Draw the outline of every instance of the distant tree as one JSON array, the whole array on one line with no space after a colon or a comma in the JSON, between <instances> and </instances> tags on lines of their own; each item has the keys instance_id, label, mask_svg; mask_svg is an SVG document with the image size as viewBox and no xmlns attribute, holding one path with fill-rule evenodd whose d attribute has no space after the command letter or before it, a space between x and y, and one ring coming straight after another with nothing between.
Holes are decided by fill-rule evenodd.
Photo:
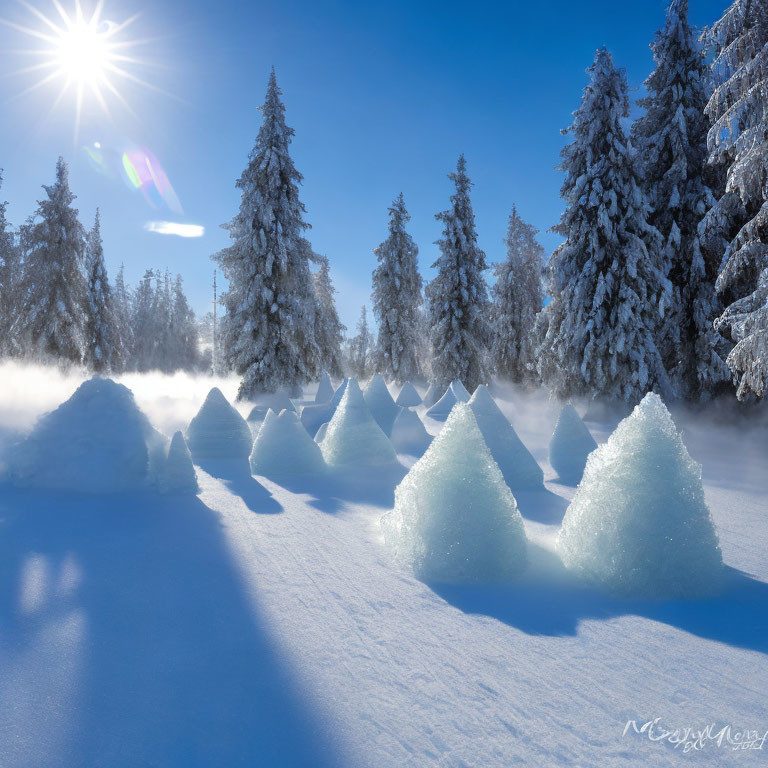
<instances>
[{"instance_id":1,"label":"distant tree","mask_svg":"<svg viewBox=\"0 0 768 768\"><path fill-rule=\"evenodd\" d=\"M509 217L506 240L507 258L503 262L493 265L497 280L491 289L492 301L492 325L493 333L492 362L497 374L514 382L520 383L534 381L536 365L534 357L534 327L536 318L542 307L541 266L544 249L536 240L537 230L521 218L514 206Z\"/></svg>"},{"instance_id":2,"label":"distant tree","mask_svg":"<svg viewBox=\"0 0 768 768\"><path fill-rule=\"evenodd\" d=\"M418 248L406 230L406 225L410 218L401 193L389 209L389 233L387 239L374 251L379 263L373 273L373 310L379 326L375 355L375 368L387 378L400 383L421 378L422 374L419 356L419 310L422 300L422 279L418 269Z\"/></svg>"},{"instance_id":3,"label":"distant tree","mask_svg":"<svg viewBox=\"0 0 768 768\"><path fill-rule=\"evenodd\" d=\"M159 331L157 320L155 291L153 287L155 272L151 269L145 271L144 275L137 287L133 303L132 326L133 345L131 359L131 367L140 372L145 372L153 369L155 358L155 348L158 339L157 335Z\"/></svg>"},{"instance_id":4,"label":"distant tree","mask_svg":"<svg viewBox=\"0 0 768 768\"><path fill-rule=\"evenodd\" d=\"M336 290L333 286L330 275L328 257L316 254L315 259L320 266L313 276L313 283L316 302L316 317L315 334L320 353L321 367L335 378L341 378L343 374L342 346L346 328L340 321L336 307L335 296Z\"/></svg>"},{"instance_id":5,"label":"distant tree","mask_svg":"<svg viewBox=\"0 0 768 768\"><path fill-rule=\"evenodd\" d=\"M173 284L173 295L170 322L170 347L168 356L171 370L182 370L193 371L200 366L199 331L195 316L183 291L183 283L181 275L177 275Z\"/></svg>"},{"instance_id":6,"label":"distant tree","mask_svg":"<svg viewBox=\"0 0 768 768\"><path fill-rule=\"evenodd\" d=\"M125 282L124 267L122 263L115 279L115 284L112 292L113 316L118 336L121 340L124 352L122 361L113 360L113 370L123 370L132 366L132 359L134 347L134 341L132 323L132 299L131 294ZM118 361L120 365L119 369L115 367Z\"/></svg>"},{"instance_id":7,"label":"distant tree","mask_svg":"<svg viewBox=\"0 0 768 768\"><path fill-rule=\"evenodd\" d=\"M465 158L462 154L458 160L456 172L448 175L457 187L449 209L435 216L443 225L443 235L437 242L442 254L432 266L438 270L437 276L425 287L429 306L430 335L432 350L432 374L441 388L447 386L453 379L460 379L471 392L480 384L488 383L490 378L487 349L491 336L487 315L488 309L488 293L483 274L487 268L485 253L478 247L474 216L469 193L472 185L467 175Z\"/></svg>"},{"instance_id":8,"label":"distant tree","mask_svg":"<svg viewBox=\"0 0 768 768\"><path fill-rule=\"evenodd\" d=\"M18 345L14 341L11 331L14 322L19 313L19 299L21 276L21 254L15 237L6 218L7 202L0 202L0 356L15 355L19 353ZM0 169L0 188L2 185L2 169Z\"/></svg>"},{"instance_id":9,"label":"distant tree","mask_svg":"<svg viewBox=\"0 0 768 768\"><path fill-rule=\"evenodd\" d=\"M372 337L368 328L367 315L367 310L364 305L361 310L361 315L356 327L356 335L349 340L349 360L348 365L351 375L361 381L367 379L372 375L371 356Z\"/></svg>"}]
</instances>

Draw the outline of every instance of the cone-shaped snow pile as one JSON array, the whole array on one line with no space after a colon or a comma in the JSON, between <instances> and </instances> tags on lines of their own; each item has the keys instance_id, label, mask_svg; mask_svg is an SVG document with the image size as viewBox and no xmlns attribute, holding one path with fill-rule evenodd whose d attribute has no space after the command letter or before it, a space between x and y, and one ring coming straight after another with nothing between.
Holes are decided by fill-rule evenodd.
<instances>
[{"instance_id":1,"label":"cone-shaped snow pile","mask_svg":"<svg viewBox=\"0 0 768 768\"><path fill-rule=\"evenodd\" d=\"M704 498L700 466L691 459L662 400L650 393L616 429L607 442L589 456L582 481L565 515L558 541L558 549L565 565L590 580L621 594L651 598L690 597L711 593L717 590L723 572L722 557L712 519Z\"/></svg>"},{"instance_id":2,"label":"cone-shaped snow pile","mask_svg":"<svg viewBox=\"0 0 768 768\"><path fill-rule=\"evenodd\" d=\"M427 391L424 396L422 403L425 407L429 408L437 402L440 392L435 381L431 379Z\"/></svg>"},{"instance_id":3,"label":"cone-shaped snow pile","mask_svg":"<svg viewBox=\"0 0 768 768\"><path fill-rule=\"evenodd\" d=\"M336 390L331 400L331 403L334 409L339 405L342 399L348 385L350 378L345 378Z\"/></svg>"},{"instance_id":4,"label":"cone-shaped snow pile","mask_svg":"<svg viewBox=\"0 0 768 768\"><path fill-rule=\"evenodd\" d=\"M419 406L422 403L422 399L413 385L408 380L402 387L400 392L395 402L397 406L406 408Z\"/></svg>"},{"instance_id":5,"label":"cone-shaped snow pile","mask_svg":"<svg viewBox=\"0 0 768 768\"><path fill-rule=\"evenodd\" d=\"M398 408L391 396L384 380L380 374L375 374L368 384L364 393L364 399L373 417L387 436L391 434L392 426L398 413Z\"/></svg>"},{"instance_id":6,"label":"cone-shaped snow pile","mask_svg":"<svg viewBox=\"0 0 768 768\"><path fill-rule=\"evenodd\" d=\"M210 459L247 459L250 454L253 440L251 432L246 421L228 401L218 388L212 388L201 409L189 424L186 436L189 448L195 461Z\"/></svg>"},{"instance_id":7,"label":"cone-shaped snow pile","mask_svg":"<svg viewBox=\"0 0 768 768\"><path fill-rule=\"evenodd\" d=\"M515 494L524 491L543 489L543 471L523 443L484 385L479 385L469 403L485 440L507 483Z\"/></svg>"},{"instance_id":8,"label":"cone-shaped snow pile","mask_svg":"<svg viewBox=\"0 0 768 768\"><path fill-rule=\"evenodd\" d=\"M470 396L461 381L455 379L449 386L441 398L427 411L427 415L433 419L442 421L446 419L457 402L469 402Z\"/></svg>"},{"instance_id":9,"label":"cone-shaped snow pile","mask_svg":"<svg viewBox=\"0 0 768 768\"><path fill-rule=\"evenodd\" d=\"M320 448L309 435L299 421L296 412L285 410L278 415L270 409L262 425L256 438L250 458L251 471L255 474L270 477L283 477L295 475L321 474L326 469Z\"/></svg>"},{"instance_id":10,"label":"cone-shaped snow pile","mask_svg":"<svg viewBox=\"0 0 768 768\"><path fill-rule=\"evenodd\" d=\"M376 466L396 462L396 455L392 444L371 415L361 390L356 380L349 378L344 395L329 424L321 446L322 452L326 462L330 465Z\"/></svg>"},{"instance_id":11,"label":"cone-shaped snow pile","mask_svg":"<svg viewBox=\"0 0 768 768\"><path fill-rule=\"evenodd\" d=\"M597 448L597 444L584 423L573 406L569 403L562 409L550 443L549 452L550 464L564 482L576 485L581 481L587 459L590 453Z\"/></svg>"},{"instance_id":12,"label":"cone-shaped snow pile","mask_svg":"<svg viewBox=\"0 0 768 768\"><path fill-rule=\"evenodd\" d=\"M177 431L172 438L168 454L158 476L158 487L161 492L167 494L197 494L200 490L196 474L189 449L181 431Z\"/></svg>"},{"instance_id":13,"label":"cone-shaped snow pile","mask_svg":"<svg viewBox=\"0 0 768 768\"><path fill-rule=\"evenodd\" d=\"M319 383L315 398L315 403L325 403L330 402L334 394L334 390L331 379L328 373L324 371Z\"/></svg>"},{"instance_id":14,"label":"cone-shaped snow pile","mask_svg":"<svg viewBox=\"0 0 768 768\"><path fill-rule=\"evenodd\" d=\"M394 510L382 517L382 528L385 541L400 562L411 566L419 579L441 582L468 582L501 581L520 573L526 565L526 539L523 522L512 494L482 437L471 408L465 404L457 404L442 430L423 457L415 464L396 490Z\"/></svg>"},{"instance_id":15,"label":"cone-shaped snow pile","mask_svg":"<svg viewBox=\"0 0 768 768\"><path fill-rule=\"evenodd\" d=\"M319 444L324 438L328 428L329 422L325 422L325 423L321 425L316 434L314 438L314 441Z\"/></svg>"},{"instance_id":16,"label":"cone-shaped snow pile","mask_svg":"<svg viewBox=\"0 0 768 768\"><path fill-rule=\"evenodd\" d=\"M330 400L330 402L318 403L314 405L307 405L302 408L300 420L302 424L310 435L314 437L322 425L332 419L333 415L341 400L346 389L349 379L344 379Z\"/></svg>"},{"instance_id":17,"label":"cone-shaped snow pile","mask_svg":"<svg viewBox=\"0 0 768 768\"><path fill-rule=\"evenodd\" d=\"M139 409L129 388L108 379L94 378L83 383L67 401L40 419L31 433L17 449L9 462L9 479L20 485L81 492L108 493L144 488L154 480L165 458L167 439L154 430L146 417Z\"/></svg>"},{"instance_id":18,"label":"cone-shaped snow pile","mask_svg":"<svg viewBox=\"0 0 768 768\"><path fill-rule=\"evenodd\" d=\"M416 412L406 408L401 408L392 428L391 442L397 452L414 456L422 456L429 446L432 440L423 423Z\"/></svg>"},{"instance_id":19,"label":"cone-shaped snow pile","mask_svg":"<svg viewBox=\"0 0 768 768\"><path fill-rule=\"evenodd\" d=\"M251 422L256 421L263 421L266 417L268 410L272 409L275 413L279 413L283 410L297 411L295 406L288 395L284 392L276 392L278 393L265 394L256 398L256 404L249 414L247 421Z\"/></svg>"}]
</instances>

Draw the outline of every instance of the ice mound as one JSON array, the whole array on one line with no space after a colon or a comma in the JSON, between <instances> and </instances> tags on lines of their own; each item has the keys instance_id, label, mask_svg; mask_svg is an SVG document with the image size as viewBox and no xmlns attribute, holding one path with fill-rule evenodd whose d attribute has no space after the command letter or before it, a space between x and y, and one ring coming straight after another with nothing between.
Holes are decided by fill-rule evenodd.
<instances>
[{"instance_id":1,"label":"ice mound","mask_svg":"<svg viewBox=\"0 0 768 768\"><path fill-rule=\"evenodd\" d=\"M332 398L334 394L334 390L331 379L328 373L324 371L319 383L315 398L315 403L328 403Z\"/></svg>"},{"instance_id":2,"label":"ice mound","mask_svg":"<svg viewBox=\"0 0 768 768\"><path fill-rule=\"evenodd\" d=\"M583 478L565 515L558 540L558 550L566 566L591 581L623 595L650 598L683 598L700 596L717 591L723 572L722 557L712 519L705 501L701 478L701 467L691 459L662 400L656 394L648 394L629 416L621 422L606 443L597 448L588 459Z\"/></svg>"},{"instance_id":3,"label":"ice mound","mask_svg":"<svg viewBox=\"0 0 768 768\"><path fill-rule=\"evenodd\" d=\"M395 421L392 429L391 442L397 452L414 456L422 456L429 446L432 440L417 413L407 408L401 408Z\"/></svg>"},{"instance_id":4,"label":"ice mound","mask_svg":"<svg viewBox=\"0 0 768 768\"><path fill-rule=\"evenodd\" d=\"M97 493L110 493L145 488L154 481L165 458L167 439L154 429L136 404L132 392L125 386L106 378L93 378L81 384L72 396L53 411L40 418L30 435L20 444L9 460L9 479L19 485L66 491Z\"/></svg>"},{"instance_id":5,"label":"ice mound","mask_svg":"<svg viewBox=\"0 0 768 768\"><path fill-rule=\"evenodd\" d=\"M398 413L398 408L391 396L383 377L379 374L375 374L366 387L364 394L365 402L374 418L383 431L388 437L391 433L392 426Z\"/></svg>"},{"instance_id":6,"label":"ice mound","mask_svg":"<svg viewBox=\"0 0 768 768\"><path fill-rule=\"evenodd\" d=\"M586 426L573 406L569 403L565 405L561 412L549 446L549 452L550 464L564 482L576 485L581 481L587 459L590 453L597 448L597 444Z\"/></svg>"},{"instance_id":7,"label":"ice mound","mask_svg":"<svg viewBox=\"0 0 768 768\"><path fill-rule=\"evenodd\" d=\"M344 379L329 401L331 402L320 403L304 406L301 411L300 421L311 437L315 437L318 431L322 425L331 420L345 392L349 379Z\"/></svg>"},{"instance_id":8,"label":"ice mound","mask_svg":"<svg viewBox=\"0 0 768 768\"><path fill-rule=\"evenodd\" d=\"M189 424L186 435L189 448L195 461L210 459L247 459L250 454L253 441L252 434L247 422L227 400L220 390L214 387L209 393L201 409Z\"/></svg>"},{"instance_id":9,"label":"ice mound","mask_svg":"<svg viewBox=\"0 0 768 768\"><path fill-rule=\"evenodd\" d=\"M264 418L267 410L271 409L279 414L282 410L296 411L295 406L289 396L284 392L278 392L259 395L255 400L255 407L252 413L258 409L264 409ZM250 415L248 420L251 420Z\"/></svg>"},{"instance_id":10,"label":"ice mound","mask_svg":"<svg viewBox=\"0 0 768 768\"><path fill-rule=\"evenodd\" d=\"M455 404L458 402L469 402L470 396L463 384L459 380L455 380L449 386L443 395L427 412L427 416L434 419L443 421L447 418Z\"/></svg>"},{"instance_id":11,"label":"ice mound","mask_svg":"<svg viewBox=\"0 0 768 768\"><path fill-rule=\"evenodd\" d=\"M440 393L437 384L434 380L431 380L428 387L427 391L424 396L422 402L423 405L428 408L434 405L438 400Z\"/></svg>"},{"instance_id":12,"label":"ice mound","mask_svg":"<svg viewBox=\"0 0 768 768\"><path fill-rule=\"evenodd\" d=\"M543 489L543 471L523 443L484 385L479 385L469 402L485 441L511 490L516 494L526 491Z\"/></svg>"},{"instance_id":13,"label":"ice mound","mask_svg":"<svg viewBox=\"0 0 768 768\"><path fill-rule=\"evenodd\" d=\"M525 530L515 499L484 441L471 408L460 402L452 411L446 423L425 454L411 469L396 490L394 510L383 516L381 523L385 542L398 561L411 567L418 578L438 582L486 582L503 581L520 573L526 567L527 551Z\"/></svg>"},{"instance_id":14,"label":"ice mound","mask_svg":"<svg viewBox=\"0 0 768 768\"><path fill-rule=\"evenodd\" d=\"M344 395L329 424L324 438L320 447L327 464L337 466L341 465L372 466L390 464L396 462L396 453L391 443L374 419L367 406L362 392L356 380L348 379Z\"/></svg>"},{"instance_id":15,"label":"ice mound","mask_svg":"<svg viewBox=\"0 0 768 768\"><path fill-rule=\"evenodd\" d=\"M295 412L285 409L278 416L273 410L269 411L257 435L250 457L250 464L252 473L269 477L281 477L295 475L319 474L325 470L325 463L319 446L309 435L300 422Z\"/></svg>"},{"instance_id":16,"label":"ice mound","mask_svg":"<svg viewBox=\"0 0 768 768\"><path fill-rule=\"evenodd\" d=\"M331 404L335 410L339 405L348 385L350 378L345 378L341 383L334 393L333 397L331 399Z\"/></svg>"},{"instance_id":17,"label":"ice mound","mask_svg":"<svg viewBox=\"0 0 768 768\"><path fill-rule=\"evenodd\" d=\"M161 493L170 494L197 494L200 490L191 455L183 435L181 431L177 431L172 438L168 454L159 472L158 479L158 487Z\"/></svg>"},{"instance_id":18,"label":"ice mound","mask_svg":"<svg viewBox=\"0 0 768 768\"><path fill-rule=\"evenodd\" d=\"M326 423L322 424L315 435L314 440L317 444L321 443L324 438L328 428L329 422L324 422Z\"/></svg>"},{"instance_id":19,"label":"ice mound","mask_svg":"<svg viewBox=\"0 0 768 768\"><path fill-rule=\"evenodd\" d=\"M397 406L406 408L419 406L422 402L422 399L413 385L408 380L402 387L400 392L395 402Z\"/></svg>"}]
</instances>

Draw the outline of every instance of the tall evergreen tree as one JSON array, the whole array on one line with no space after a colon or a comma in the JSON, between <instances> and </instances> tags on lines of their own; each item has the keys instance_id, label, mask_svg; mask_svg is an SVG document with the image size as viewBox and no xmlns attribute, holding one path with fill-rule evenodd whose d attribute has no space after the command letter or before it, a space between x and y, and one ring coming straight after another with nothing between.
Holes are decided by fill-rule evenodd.
<instances>
[{"instance_id":1,"label":"tall evergreen tree","mask_svg":"<svg viewBox=\"0 0 768 768\"><path fill-rule=\"evenodd\" d=\"M342 345L346 328L340 321L336 307L335 296L336 290L333 286L330 275L329 262L328 257L316 254L315 259L320 266L313 276L313 283L316 302L316 316L315 335L320 350L321 364L322 368L335 378L341 378L343 374Z\"/></svg>"},{"instance_id":2,"label":"tall evergreen tree","mask_svg":"<svg viewBox=\"0 0 768 768\"><path fill-rule=\"evenodd\" d=\"M171 370L185 370L189 371L197 369L200 363L199 340L199 330L194 311L191 308L183 291L183 283L181 275L178 273L173 283L173 295L170 322L170 343L169 358Z\"/></svg>"},{"instance_id":3,"label":"tall evergreen tree","mask_svg":"<svg viewBox=\"0 0 768 768\"><path fill-rule=\"evenodd\" d=\"M132 365L131 359L133 352L134 344L132 322L132 301L131 294L125 282L124 266L122 263L115 279L114 289L112 293L113 305L113 316L117 335L121 342L123 350L123 360L113 360L113 370L124 370ZM116 368L118 362L120 367Z\"/></svg>"},{"instance_id":4,"label":"tall evergreen tree","mask_svg":"<svg viewBox=\"0 0 768 768\"><path fill-rule=\"evenodd\" d=\"M18 354L18 349L11 334L11 329L19 311L19 297L21 273L21 264L20 251L14 235L6 218L7 202L0 202L0 356ZM2 185L2 169L0 169L0 188Z\"/></svg>"},{"instance_id":5,"label":"tall evergreen tree","mask_svg":"<svg viewBox=\"0 0 768 768\"><path fill-rule=\"evenodd\" d=\"M718 278L717 288L727 308L717 322L718 329L735 345L727 360L738 381L738 398L765 394L768 377L768 185L768 24L768 5L759 0L736 0L709 32L709 37L716 54L713 69L718 84L707 106L707 114L711 122L708 140L711 164L728 168L726 191L709 217L710 228L726 247L722 269Z\"/></svg>"},{"instance_id":6,"label":"tall evergreen tree","mask_svg":"<svg viewBox=\"0 0 768 768\"><path fill-rule=\"evenodd\" d=\"M247 167L236 184L242 194L239 212L227 226L234 243L215 256L230 283L229 291L222 298L227 311L222 323L224 342L232 367L243 377L238 394L239 399L253 398L259 390L274 391L282 387L296 387L315 379L320 374L320 351L315 338L315 308L310 267L312 249L302 234L308 227L303 218L305 209L299 198L299 185L302 179L288 152L294 131L285 124L284 109L273 70L269 79L261 127Z\"/></svg>"},{"instance_id":7,"label":"tall evergreen tree","mask_svg":"<svg viewBox=\"0 0 768 768\"><path fill-rule=\"evenodd\" d=\"M372 338L368 327L367 316L367 309L364 305L361 310L361 315L356 327L356 335L349 340L348 365L351 375L361 381L367 379L372 375L371 364L371 354Z\"/></svg>"},{"instance_id":8,"label":"tall evergreen tree","mask_svg":"<svg viewBox=\"0 0 768 768\"><path fill-rule=\"evenodd\" d=\"M155 357L155 348L159 331L156 315L156 304L155 291L152 284L156 273L152 270L146 270L136 289L132 310L132 332L133 342L131 358L131 368L140 372L146 372L153 368Z\"/></svg>"},{"instance_id":9,"label":"tall evergreen tree","mask_svg":"<svg viewBox=\"0 0 768 768\"><path fill-rule=\"evenodd\" d=\"M688 19L688 0L671 0L665 26L652 45L656 68L644 84L649 95L638 103L648 111L633 124L633 142L642 161L643 189L650 203L649 222L658 229L662 238L661 248L662 268L670 280L672 299L658 338L659 348L680 395L693 400L708 399L719 384L730 379L730 372L718 352L720 338L712 323L721 310L715 289L719 264L705 261L698 232L702 219L716 201L706 181L707 136L708 122L704 112L708 99L709 74L700 44L695 40Z\"/></svg>"},{"instance_id":10,"label":"tall evergreen tree","mask_svg":"<svg viewBox=\"0 0 768 768\"><path fill-rule=\"evenodd\" d=\"M77 217L78 211L71 206L75 198L69 187L68 168L63 159L59 158L56 169L56 182L52 185L43 187L47 198L39 202L35 216L23 227L22 234L25 261L23 281L23 308L12 332L26 339L25 348L38 358L77 363L82 361L86 344L87 296L83 272L84 230Z\"/></svg>"},{"instance_id":11,"label":"tall evergreen tree","mask_svg":"<svg viewBox=\"0 0 768 768\"><path fill-rule=\"evenodd\" d=\"M399 383L420 378L422 374L418 352L419 348L419 320L418 313L422 300L422 279L418 269L418 248L405 227L410 219L402 192L389 209L389 233L387 239L374 251L379 263L373 273L373 310L379 326L375 355L376 367L384 376Z\"/></svg>"},{"instance_id":12,"label":"tall evergreen tree","mask_svg":"<svg viewBox=\"0 0 768 768\"><path fill-rule=\"evenodd\" d=\"M432 374L440 387L446 387L453 379L460 379L470 391L491 380L486 352L491 339L490 327L487 319L488 293L483 273L487 269L485 253L478 247L474 216L469 193L472 185L467 175L465 158L462 154L458 160L456 172L448 175L457 187L449 209L436 215L436 219L443 223L443 235L437 243L442 254L432 266L438 270L438 274L426 287L431 328Z\"/></svg>"},{"instance_id":13,"label":"tall evergreen tree","mask_svg":"<svg viewBox=\"0 0 768 768\"><path fill-rule=\"evenodd\" d=\"M593 65L588 70L590 80L569 130L575 140L562 151L561 169L567 174L561 192L568 206L554 230L567 239L554 253L549 268L553 301L546 308L548 327L541 351L543 371L558 372L556 380L548 382L559 395L587 394L607 399L636 403L649 391L657 388L668 395L671 388L654 338L670 302L669 285L658 262L648 253L657 253L660 239L657 230L647 223L647 203L639 187L636 171L621 121L630 114L625 72L615 69L611 54L604 48L597 51Z\"/></svg>"},{"instance_id":14,"label":"tall evergreen tree","mask_svg":"<svg viewBox=\"0 0 768 768\"><path fill-rule=\"evenodd\" d=\"M536 365L534 357L534 327L536 318L542 307L541 265L544 248L536 241L537 230L522 219L514 206L508 220L507 235L505 239L507 258L503 262L493 265L496 277L496 281L491 290L493 339L492 354L494 368L498 375L518 383L532 381Z\"/></svg>"}]
</instances>

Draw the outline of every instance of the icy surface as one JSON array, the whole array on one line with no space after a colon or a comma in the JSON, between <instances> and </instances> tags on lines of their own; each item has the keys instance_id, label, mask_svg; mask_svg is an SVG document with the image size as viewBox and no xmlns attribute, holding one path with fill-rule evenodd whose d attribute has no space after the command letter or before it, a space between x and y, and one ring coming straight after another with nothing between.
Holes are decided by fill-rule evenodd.
<instances>
[{"instance_id":1,"label":"icy surface","mask_svg":"<svg viewBox=\"0 0 768 768\"><path fill-rule=\"evenodd\" d=\"M344 379L333 395L329 402L321 403L304 406L301 411L300 421L310 435L314 438L321 426L331 420L345 392L349 379Z\"/></svg>"},{"instance_id":2,"label":"icy surface","mask_svg":"<svg viewBox=\"0 0 768 768\"><path fill-rule=\"evenodd\" d=\"M458 402L469 402L470 396L463 384L457 380L450 384L443 395L427 412L427 416L436 420L446 420L454 405Z\"/></svg>"},{"instance_id":3,"label":"icy surface","mask_svg":"<svg viewBox=\"0 0 768 768\"><path fill-rule=\"evenodd\" d=\"M344 395L329 424L321 446L325 461L330 465L346 465L365 466L390 464L396 461L395 451L389 439L377 424L369 410L356 379L348 379Z\"/></svg>"},{"instance_id":4,"label":"icy surface","mask_svg":"<svg viewBox=\"0 0 768 768\"><path fill-rule=\"evenodd\" d=\"M429 408L436 403L440 395L439 390L435 381L431 379L427 390L423 398L422 403L425 407Z\"/></svg>"},{"instance_id":5,"label":"icy surface","mask_svg":"<svg viewBox=\"0 0 768 768\"><path fill-rule=\"evenodd\" d=\"M279 415L270 410L262 424L254 443L250 459L251 470L254 474L272 477L319 474L326 468L320 448L299 421L294 411L283 410Z\"/></svg>"},{"instance_id":6,"label":"icy surface","mask_svg":"<svg viewBox=\"0 0 768 768\"><path fill-rule=\"evenodd\" d=\"M364 394L365 401L372 415L387 437L391 434L392 426L397 415L398 409L388 390L386 383L380 374L375 374L367 385Z\"/></svg>"},{"instance_id":7,"label":"icy surface","mask_svg":"<svg viewBox=\"0 0 768 768\"><path fill-rule=\"evenodd\" d=\"M406 408L418 406L422 404L422 399L413 385L410 381L406 381L403 385L399 394L395 402L397 406Z\"/></svg>"},{"instance_id":8,"label":"icy surface","mask_svg":"<svg viewBox=\"0 0 768 768\"><path fill-rule=\"evenodd\" d=\"M401 408L392 428L391 440L396 452L421 457L429 446L432 440L423 423L416 412L407 408Z\"/></svg>"},{"instance_id":9,"label":"icy surface","mask_svg":"<svg viewBox=\"0 0 768 768\"><path fill-rule=\"evenodd\" d=\"M564 482L575 485L580 483L589 454L597 448L597 444L576 410L569 402L563 407L550 443L549 452L550 464Z\"/></svg>"},{"instance_id":10,"label":"icy surface","mask_svg":"<svg viewBox=\"0 0 768 768\"><path fill-rule=\"evenodd\" d=\"M328 373L324 371L320 380L315 397L315 403L326 403L331 400L334 394L334 390L331 379Z\"/></svg>"},{"instance_id":11,"label":"icy surface","mask_svg":"<svg viewBox=\"0 0 768 768\"><path fill-rule=\"evenodd\" d=\"M329 422L324 422L320 427L315 435L314 440L317 444L321 443L324 438L328 428Z\"/></svg>"},{"instance_id":12,"label":"icy surface","mask_svg":"<svg viewBox=\"0 0 768 768\"><path fill-rule=\"evenodd\" d=\"M526 537L522 519L513 496L485 444L470 407L459 403L453 410L444 427L425 454L412 468L396 490L394 510L383 517L381 523L384 540L397 560L411 567L417 577L426 581L458 583L504 581L522 572L526 564Z\"/></svg>"},{"instance_id":13,"label":"icy surface","mask_svg":"<svg viewBox=\"0 0 768 768\"><path fill-rule=\"evenodd\" d=\"M652 598L689 597L713 593L719 588L723 576L722 557L713 522L704 497L700 466L691 459L665 405L656 394L648 394L629 416L621 422L610 438L589 457L583 479L565 515L558 540L558 550L566 566L589 580L621 594Z\"/></svg>"},{"instance_id":14,"label":"icy surface","mask_svg":"<svg viewBox=\"0 0 768 768\"><path fill-rule=\"evenodd\" d=\"M158 475L158 487L161 492L167 494L196 494L200 492L196 473L187 444L181 431L177 431L173 436L166 459L161 468Z\"/></svg>"},{"instance_id":15,"label":"icy surface","mask_svg":"<svg viewBox=\"0 0 768 768\"><path fill-rule=\"evenodd\" d=\"M348 385L350 378L345 378L341 383L334 393L333 397L331 399L331 404L334 409L337 408L341 401Z\"/></svg>"},{"instance_id":16,"label":"icy surface","mask_svg":"<svg viewBox=\"0 0 768 768\"><path fill-rule=\"evenodd\" d=\"M505 480L515 494L526 491L543 489L543 471L521 440L484 385L479 385L469 402L486 443L503 474Z\"/></svg>"},{"instance_id":17,"label":"icy surface","mask_svg":"<svg viewBox=\"0 0 768 768\"><path fill-rule=\"evenodd\" d=\"M31 433L13 452L9 460L10 477L17 485L92 493L109 493L144 488L153 481L165 457L166 438L153 429L145 415L137 407L132 393L127 387L105 378L93 378L81 384L72 396L52 412L42 416Z\"/></svg>"},{"instance_id":18,"label":"icy surface","mask_svg":"<svg viewBox=\"0 0 768 768\"><path fill-rule=\"evenodd\" d=\"M229 402L218 388L214 387L209 393L201 409L189 424L186 434L187 442L192 455L196 462L207 459L247 459L251 451L253 440L252 434L247 422Z\"/></svg>"}]
</instances>

